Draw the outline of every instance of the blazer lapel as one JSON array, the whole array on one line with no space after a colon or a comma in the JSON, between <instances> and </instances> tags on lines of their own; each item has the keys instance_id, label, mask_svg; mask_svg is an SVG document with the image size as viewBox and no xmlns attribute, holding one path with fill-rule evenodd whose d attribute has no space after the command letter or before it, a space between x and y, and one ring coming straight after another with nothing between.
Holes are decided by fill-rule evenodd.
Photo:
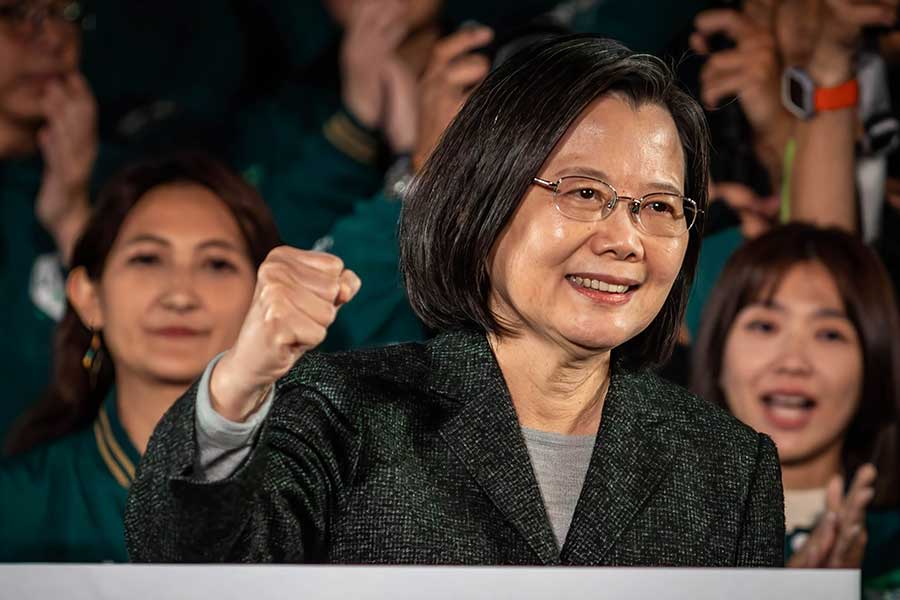
<instances>
[{"instance_id":1,"label":"blazer lapel","mask_svg":"<svg viewBox=\"0 0 900 600\"><path fill-rule=\"evenodd\" d=\"M659 431L668 422L653 406L649 393L637 384L639 376L615 368L604 405L599 432L583 487L561 556L562 564L602 564L604 558L661 482L673 457Z\"/></svg>"},{"instance_id":2,"label":"blazer lapel","mask_svg":"<svg viewBox=\"0 0 900 600\"><path fill-rule=\"evenodd\" d=\"M456 333L440 336L432 345L434 375L431 384L433 391L456 398L460 401L459 411L440 428L440 434L471 476L504 516L519 532L543 564L559 564L559 554L520 428L505 381L484 335L472 333Z\"/></svg>"}]
</instances>

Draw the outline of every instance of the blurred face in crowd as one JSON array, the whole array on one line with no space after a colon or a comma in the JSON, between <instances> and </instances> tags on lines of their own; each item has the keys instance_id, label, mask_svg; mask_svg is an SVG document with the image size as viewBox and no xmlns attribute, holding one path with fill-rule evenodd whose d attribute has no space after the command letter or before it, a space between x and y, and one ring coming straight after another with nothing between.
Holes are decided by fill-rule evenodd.
<instances>
[{"instance_id":1,"label":"blurred face in crowd","mask_svg":"<svg viewBox=\"0 0 900 600\"><path fill-rule=\"evenodd\" d=\"M72 3L48 0L0 0L0 121L20 123L37 122L43 119L41 100L48 83L76 70L78 66L80 55L80 33L77 25L66 21L57 15Z\"/></svg>"},{"instance_id":2,"label":"blurred face in crowd","mask_svg":"<svg viewBox=\"0 0 900 600\"><path fill-rule=\"evenodd\" d=\"M565 347L576 347L599 351L612 349L639 334L651 323L661 309L680 270L688 244L688 232L675 237L652 236L640 230L632 219L627 201L620 201L607 219L596 221L578 221L563 215L555 205L553 191L533 184L495 245L491 259L492 309L501 322L506 322ZM551 181L570 175L594 176L612 185L621 196L638 197L653 192L684 193L685 161L677 129L668 110L653 104L643 104L636 108L615 94L596 100L576 119L536 176Z\"/></svg>"},{"instance_id":3,"label":"blurred face in crowd","mask_svg":"<svg viewBox=\"0 0 900 600\"><path fill-rule=\"evenodd\" d=\"M755 429L771 436L776 444L783 465L800 465L813 461L826 460L839 464L844 436L859 406L863 373L861 344L856 330L848 318L834 279L822 264L816 262L799 263L788 271L769 302L759 301L748 305L738 313L726 340L720 384L729 407L735 416Z\"/></svg>"},{"instance_id":4,"label":"blurred face in crowd","mask_svg":"<svg viewBox=\"0 0 900 600\"><path fill-rule=\"evenodd\" d=\"M233 345L251 300L255 283L255 269L237 222L225 204L208 189L194 183L160 185L147 193L128 214L112 247L99 282L94 285L88 301L74 302L84 323L103 332L104 340L115 366L117 379L125 372L154 381L188 384L201 374L206 364L217 354Z\"/></svg>"}]
</instances>

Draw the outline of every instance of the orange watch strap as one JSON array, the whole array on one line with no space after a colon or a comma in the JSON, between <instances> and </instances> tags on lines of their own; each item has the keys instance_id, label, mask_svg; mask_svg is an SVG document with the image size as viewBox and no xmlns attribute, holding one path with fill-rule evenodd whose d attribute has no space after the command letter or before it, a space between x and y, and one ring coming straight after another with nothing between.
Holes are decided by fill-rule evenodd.
<instances>
[{"instance_id":1,"label":"orange watch strap","mask_svg":"<svg viewBox=\"0 0 900 600\"><path fill-rule=\"evenodd\" d=\"M856 79L852 79L838 86L830 88L817 88L814 97L814 107L816 112L825 111L837 110L850 107L857 105L859 96L859 86Z\"/></svg>"}]
</instances>

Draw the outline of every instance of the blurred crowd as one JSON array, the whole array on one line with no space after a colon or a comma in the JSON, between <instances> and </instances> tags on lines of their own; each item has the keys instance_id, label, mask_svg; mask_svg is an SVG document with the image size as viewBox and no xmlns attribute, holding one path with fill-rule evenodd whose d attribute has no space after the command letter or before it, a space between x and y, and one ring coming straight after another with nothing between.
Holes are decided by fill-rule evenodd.
<instances>
[{"instance_id":1,"label":"blurred crowd","mask_svg":"<svg viewBox=\"0 0 900 600\"><path fill-rule=\"evenodd\" d=\"M774 438L781 459L788 535L784 554L790 567L862 567L867 597L889 597L900 590L900 473L896 425L900 396L900 329L895 295L900 286L900 35L897 0L628 1L624 0L246 0L136 3L105 0L0 0L0 279L4 301L0 371L7 389L0 407L0 438L9 457L0 466L0 558L9 561L126 561L121 518L129 483L157 420L236 336L253 294L257 266L279 243L334 253L364 281L358 297L343 309L322 346L328 351L427 339L430 334L409 308L398 268L397 223L406 191L473 87L517 48L549 36L588 32L619 39L634 49L664 56L707 112L713 146L711 201L700 221L705 240L678 351L659 371Z\"/></svg>"}]
</instances>

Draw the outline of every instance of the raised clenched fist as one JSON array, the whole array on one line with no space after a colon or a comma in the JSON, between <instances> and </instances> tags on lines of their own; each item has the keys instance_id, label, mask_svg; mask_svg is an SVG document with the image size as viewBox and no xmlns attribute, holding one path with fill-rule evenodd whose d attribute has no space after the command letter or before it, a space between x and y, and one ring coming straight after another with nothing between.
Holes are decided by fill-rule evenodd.
<instances>
[{"instance_id":1,"label":"raised clenched fist","mask_svg":"<svg viewBox=\"0 0 900 600\"><path fill-rule=\"evenodd\" d=\"M333 255L283 246L273 250L260 267L253 299L235 344L216 365L210 382L211 402L214 409L230 421L244 421L257 409L276 380L285 374L302 355L322 343L341 305L349 301L360 288L361 282L352 271L345 269L341 259Z\"/></svg>"}]
</instances>

